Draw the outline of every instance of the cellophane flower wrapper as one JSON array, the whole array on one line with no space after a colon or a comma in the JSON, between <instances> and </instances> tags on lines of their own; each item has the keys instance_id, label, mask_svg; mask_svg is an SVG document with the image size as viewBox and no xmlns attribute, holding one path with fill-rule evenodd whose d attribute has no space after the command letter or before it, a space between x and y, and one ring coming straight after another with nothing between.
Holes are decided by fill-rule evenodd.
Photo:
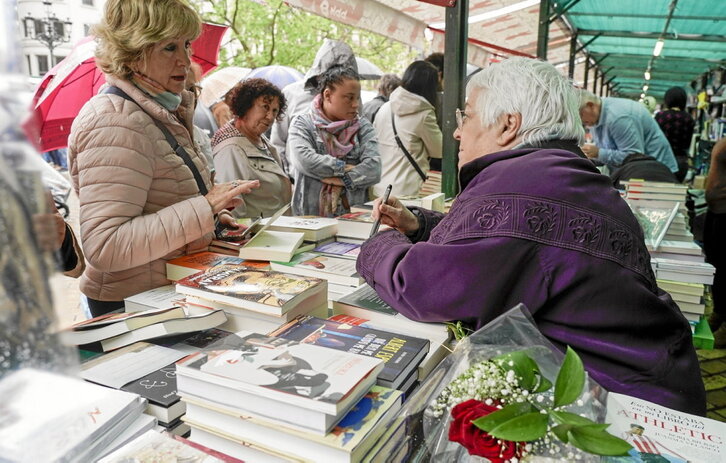
<instances>
[{"instance_id":1,"label":"cellophane flower wrapper","mask_svg":"<svg viewBox=\"0 0 726 463\"><path fill-rule=\"evenodd\" d=\"M526 307L519 304L463 340L459 341L455 349L430 375L406 402L394 420L389 435L393 437L386 447L391 461L487 462L492 460L477 456L471 456L465 447L449 440L449 429L452 422L451 410L457 403L450 403L442 407L447 398L446 388L472 366L508 352L523 351L537 363L543 376L554 384L565 355L540 333ZM600 456L589 454L558 440L548 432L548 437L527 446L527 451L519 461L600 461ZM582 395L575 403L565 409L599 423L603 422L605 415L606 391L587 375ZM543 394L545 403L551 405L554 387ZM471 399L485 399L464 395L458 403Z\"/></svg>"}]
</instances>

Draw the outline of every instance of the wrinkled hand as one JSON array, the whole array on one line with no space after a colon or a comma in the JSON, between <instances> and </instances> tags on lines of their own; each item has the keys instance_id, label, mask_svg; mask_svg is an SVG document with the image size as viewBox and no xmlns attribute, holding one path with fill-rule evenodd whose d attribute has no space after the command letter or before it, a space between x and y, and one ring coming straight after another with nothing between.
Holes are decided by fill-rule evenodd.
<instances>
[{"instance_id":1,"label":"wrinkled hand","mask_svg":"<svg viewBox=\"0 0 726 463\"><path fill-rule=\"evenodd\" d=\"M214 214L217 214L223 210L228 209L233 209L242 204L243 200L237 196L250 193L254 189L259 188L260 184L258 180L246 181L242 180L238 180L233 182L227 182L214 185L205 197L209 203Z\"/></svg>"},{"instance_id":2,"label":"wrinkled hand","mask_svg":"<svg viewBox=\"0 0 726 463\"><path fill-rule=\"evenodd\" d=\"M582 150L588 158L593 159L598 158L599 153L599 149L596 145L592 144L586 144L581 147Z\"/></svg>"},{"instance_id":3,"label":"wrinkled hand","mask_svg":"<svg viewBox=\"0 0 726 463\"><path fill-rule=\"evenodd\" d=\"M416 232L419 228L418 218L394 196L390 196L386 204L382 204L382 198L376 199L373 206L372 217L375 221L380 215L382 224L392 227L405 234L411 234Z\"/></svg>"},{"instance_id":4,"label":"wrinkled hand","mask_svg":"<svg viewBox=\"0 0 726 463\"><path fill-rule=\"evenodd\" d=\"M225 229L235 230L239 229L240 230L244 230L247 228L245 225L238 223L236 219L232 215L228 213L220 213L218 216L218 220L221 227Z\"/></svg>"}]
</instances>

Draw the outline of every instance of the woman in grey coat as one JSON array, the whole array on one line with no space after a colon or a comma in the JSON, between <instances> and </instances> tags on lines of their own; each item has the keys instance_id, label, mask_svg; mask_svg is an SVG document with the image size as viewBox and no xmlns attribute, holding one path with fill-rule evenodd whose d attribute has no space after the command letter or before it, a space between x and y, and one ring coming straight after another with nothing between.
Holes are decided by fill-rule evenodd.
<instances>
[{"instance_id":1,"label":"woman in grey coat","mask_svg":"<svg viewBox=\"0 0 726 463\"><path fill-rule=\"evenodd\" d=\"M290 156L294 181L293 210L295 215L336 216L349 211L350 206L367 202L367 188L380 181L381 167L376 136L372 124L365 118L359 118L360 92L359 78L356 72L348 68L336 66L320 77L320 92L314 99L309 111L296 117L291 125L286 149Z\"/></svg>"}]
</instances>

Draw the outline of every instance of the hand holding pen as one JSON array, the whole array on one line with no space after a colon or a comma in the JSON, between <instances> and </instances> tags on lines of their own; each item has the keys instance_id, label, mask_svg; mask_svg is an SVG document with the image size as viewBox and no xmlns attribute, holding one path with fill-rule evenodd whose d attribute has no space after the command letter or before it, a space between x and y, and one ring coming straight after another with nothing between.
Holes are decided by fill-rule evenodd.
<instances>
[{"instance_id":1,"label":"hand holding pen","mask_svg":"<svg viewBox=\"0 0 726 463\"><path fill-rule=\"evenodd\" d=\"M415 215L396 198L396 197L384 194L384 198L377 200L374 204L372 215L373 219L382 224L392 227L405 234L411 234L417 231L419 227L418 220ZM370 235L375 235L375 232Z\"/></svg>"},{"instance_id":2,"label":"hand holding pen","mask_svg":"<svg viewBox=\"0 0 726 463\"><path fill-rule=\"evenodd\" d=\"M392 190L392 186L393 185L389 184L386 189L383 196L381 203L374 203L374 211L372 215L375 216L375 210L380 210L380 204L386 205L388 201ZM370 233L369 238L375 235L379 230L381 222L382 217L380 212L375 219L375 221Z\"/></svg>"}]
</instances>

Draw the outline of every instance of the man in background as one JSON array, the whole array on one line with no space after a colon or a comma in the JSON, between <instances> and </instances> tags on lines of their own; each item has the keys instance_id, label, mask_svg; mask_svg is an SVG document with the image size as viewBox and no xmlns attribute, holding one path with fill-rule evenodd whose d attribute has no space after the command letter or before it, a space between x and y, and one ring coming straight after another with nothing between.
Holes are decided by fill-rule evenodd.
<instances>
[{"instance_id":1,"label":"man in background","mask_svg":"<svg viewBox=\"0 0 726 463\"><path fill-rule=\"evenodd\" d=\"M379 81L377 89L378 91L378 95L370 101L363 105L363 115L372 123L374 122L376 114L383 104L388 101L390 95L395 89L401 85L401 80L396 74L384 74Z\"/></svg>"},{"instance_id":2,"label":"man in background","mask_svg":"<svg viewBox=\"0 0 726 463\"><path fill-rule=\"evenodd\" d=\"M644 106L636 101L611 97L601 98L586 90L580 89L580 114L583 124L590 129L595 144L586 144L581 148L588 158L598 160L612 169L620 167L628 155L635 153L651 156L664 165L673 173L678 172L678 166L669 142L658 125Z\"/></svg>"}]
</instances>

